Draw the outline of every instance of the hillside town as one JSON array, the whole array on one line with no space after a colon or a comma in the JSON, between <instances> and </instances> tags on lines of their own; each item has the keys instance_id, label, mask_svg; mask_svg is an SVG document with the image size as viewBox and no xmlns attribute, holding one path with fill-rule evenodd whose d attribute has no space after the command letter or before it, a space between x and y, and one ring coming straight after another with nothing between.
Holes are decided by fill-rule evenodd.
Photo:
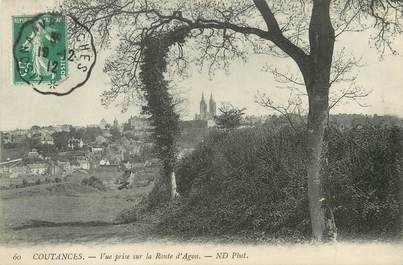
<instances>
[{"instance_id":1,"label":"hillside town","mask_svg":"<svg viewBox=\"0 0 403 265\"><path fill-rule=\"evenodd\" d=\"M120 125L116 118L111 125L103 119L97 124L92 124L85 127L68 125L44 126L46 127L33 126L29 129L18 129L2 132L1 136L0 187L5 188L16 187L30 183L53 182L61 181L76 171L83 170L94 170L98 168L113 168L120 171L130 170L137 163L153 163L152 144L150 137L152 127L147 119L133 116L124 123Z\"/></svg>"},{"instance_id":2,"label":"hillside town","mask_svg":"<svg viewBox=\"0 0 403 265\"><path fill-rule=\"evenodd\" d=\"M133 178L133 173L142 168L158 167L158 161L154 153L153 143L151 138L152 127L148 118L137 116L132 116L120 125L116 117L112 123L108 123L105 119L101 119L99 123L85 126L74 126L69 124L42 126L35 125L28 129L17 129L0 132L0 188L4 189L24 187L28 185L37 185L46 183L67 181L68 178L83 172L90 174L102 174L106 172L112 184L119 185L123 178L123 184L129 178ZM202 93L200 104L200 113L195 115L195 120L181 121L182 135L180 142L180 152L188 152L207 135L208 131L215 126L214 117L216 113L216 104L211 94L208 109Z\"/></svg>"}]
</instances>

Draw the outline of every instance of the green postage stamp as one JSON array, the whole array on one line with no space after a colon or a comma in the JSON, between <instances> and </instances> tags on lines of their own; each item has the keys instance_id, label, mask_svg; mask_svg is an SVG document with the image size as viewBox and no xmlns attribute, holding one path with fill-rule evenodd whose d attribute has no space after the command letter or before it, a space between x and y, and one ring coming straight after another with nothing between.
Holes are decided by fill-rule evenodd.
<instances>
[{"instance_id":1,"label":"green postage stamp","mask_svg":"<svg viewBox=\"0 0 403 265\"><path fill-rule=\"evenodd\" d=\"M16 46L14 50L16 62L14 74L14 83L24 83L28 82L38 84L43 83L54 84L66 78L68 74L68 68L66 60L67 45L66 22L65 16L59 15L45 15L40 17L20 16L13 17L13 39Z\"/></svg>"},{"instance_id":2,"label":"green postage stamp","mask_svg":"<svg viewBox=\"0 0 403 265\"><path fill-rule=\"evenodd\" d=\"M84 84L89 78L96 60L96 54L94 40L89 29L85 26L79 23L77 19L71 16L58 13L45 13L33 16L12 16L13 53L14 59L13 76L14 84L27 84L40 94L66 95Z\"/></svg>"}]
</instances>

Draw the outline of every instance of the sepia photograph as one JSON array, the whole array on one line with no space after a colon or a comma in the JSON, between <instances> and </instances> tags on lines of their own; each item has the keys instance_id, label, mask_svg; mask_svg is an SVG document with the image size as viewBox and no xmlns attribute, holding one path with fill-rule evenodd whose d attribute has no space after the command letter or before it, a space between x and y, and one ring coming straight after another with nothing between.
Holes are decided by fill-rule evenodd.
<instances>
[{"instance_id":1,"label":"sepia photograph","mask_svg":"<svg viewBox=\"0 0 403 265\"><path fill-rule=\"evenodd\" d=\"M403 0L6 0L0 1L0 264L294 264L322 264L403 265Z\"/></svg>"}]
</instances>

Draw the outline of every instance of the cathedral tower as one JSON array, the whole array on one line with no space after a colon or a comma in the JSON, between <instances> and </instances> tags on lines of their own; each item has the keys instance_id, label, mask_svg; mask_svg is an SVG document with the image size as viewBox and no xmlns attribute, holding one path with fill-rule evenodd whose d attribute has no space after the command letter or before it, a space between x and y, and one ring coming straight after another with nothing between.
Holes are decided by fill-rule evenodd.
<instances>
[{"instance_id":1,"label":"cathedral tower","mask_svg":"<svg viewBox=\"0 0 403 265\"><path fill-rule=\"evenodd\" d=\"M214 118L216 115L216 103L213 98L212 94L211 92L209 103L209 114L210 118Z\"/></svg>"},{"instance_id":2,"label":"cathedral tower","mask_svg":"<svg viewBox=\"0 0 403 265\"><path fill-rule=\"evenodd\" d=\"M207 105L204 99L204 93L202 93L202 97L200 103L200 119L203 120L207 119Z\"/></svg>"}]
</instances>

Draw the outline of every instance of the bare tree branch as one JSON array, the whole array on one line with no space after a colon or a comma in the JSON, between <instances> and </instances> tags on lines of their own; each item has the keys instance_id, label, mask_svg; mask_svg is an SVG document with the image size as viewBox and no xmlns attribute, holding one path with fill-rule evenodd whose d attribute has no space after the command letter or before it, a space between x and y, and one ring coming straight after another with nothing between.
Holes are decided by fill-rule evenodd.
<instances>
[{"instance_id":1,"label":"bare tree branch","mask_svg":"<svg viewBox=\"0 0 403 265\"><path fill-rule=\"evenodd\" d=\"M276 81L280 83L291 83L295 85L301 86L305 86L305 82L293 74L289 73L280 72L278 69L279 68L271 67L266 65L263 70L267 72L268 72L272 73Z\"/></svg>"},{"instance_id":2,"label":"bare tree branch","mask_svg":"<svg viewBox=\"0 0 403 265\"><path fill-rule=\"evenodd\" d=\"M291 91L288 98L287 105L279 105L275 104L273 100L266 94L257 93L255 97L255 102L261 106L267 108L271 109L277 112L285 118L293 130L297 132L297 129L295 125L295 118L302 120L302 111L303 113L302 105L302 101L300 97L295 97Z\"/></svg>"},{"instance_id":3,"label":"bare tree branch","mask_svg":"<svg viewBox=\"0 0 403 265\"><path fill-rule=\"evenodd\" d=\"M354 102L360 106L361 107L368 107L369 105L364 103L360 100L367 97L371 92L369 91L365 91L365 90L361 88L356 86L355 83L353 83L345 89L341 90L339 94L330 96L329 111L339 104L344 100L349 100Z\"/></svg>"}]
</instances>

